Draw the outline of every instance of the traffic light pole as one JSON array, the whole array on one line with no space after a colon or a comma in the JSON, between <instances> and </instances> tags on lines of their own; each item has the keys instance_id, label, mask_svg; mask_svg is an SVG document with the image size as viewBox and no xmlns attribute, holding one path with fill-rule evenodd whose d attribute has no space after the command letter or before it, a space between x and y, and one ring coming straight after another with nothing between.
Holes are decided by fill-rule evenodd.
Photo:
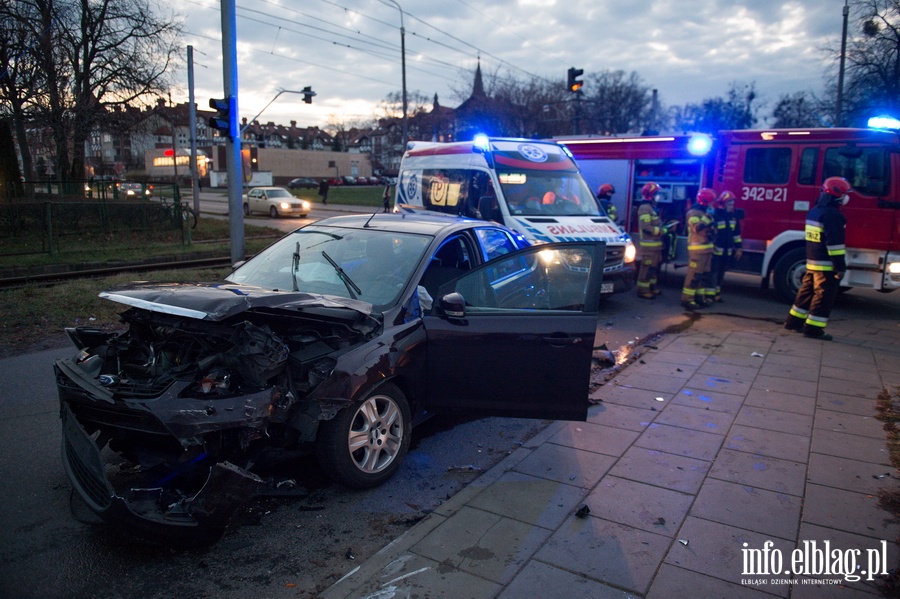
<instances>
[{"instance_id":1,"label":"traffic light pole","mask_svg":"<svg viewBox=\"0 0 900 599\"><path fill-rule=\"evenodd\" d=\"M226 143L226 162L231 251L231 262L234 264L245 259L245 242L242 198L243 180L241 169L241 138L238 125L238 84L236 38L236 23L235 0L221 0L221 18L223 61L223 82L226 99L232 102L229 116L231 126Z\"/></svg>"},{"instance_id":2,"label":"traffic light pole","mask_svg":"<svg viewBox=\"0 0 900 599\"><path fill-rule=\"evenodd\" d=\"M192 193L193 207L195 214L199 217L200 212L199 197L199 177L197 161L197 134L196 109L194 93L193 45L187 45L188 76L189 100L189 119L191 135L190 140L190 163L192 186Z\"/></svg>"}]
</instances>

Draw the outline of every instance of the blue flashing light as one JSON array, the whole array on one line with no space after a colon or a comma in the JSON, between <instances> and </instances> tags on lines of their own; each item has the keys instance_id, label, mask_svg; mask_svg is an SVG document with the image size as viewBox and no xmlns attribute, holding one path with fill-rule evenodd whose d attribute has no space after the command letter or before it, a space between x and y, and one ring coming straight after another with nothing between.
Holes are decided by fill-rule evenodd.
<instances>
[{"instance_id":1,"label":"blue flashing light","mask_svg":"<svg viewBox=\"0 0 900 599\"><path fill-rule=\"evenodd\" d=\"M484 134L478 134L474 136L473 141L474 147L478 150L482 152L488 152L490 148L490 142L488 136Z\"/></svg>"},{"instance_id":2,"label":"blue flashing light","mask_svg":"<svg viewBox=\"0 0 900 599\"><path fill-rule=\"evenodd\" d=\"M712 146L712 140L710 136L703 134L695 134L697 135L692 135L688 141L687 148L690 154L697 156L701 156L707 154L710 150Z\"/></svg>"},{"instance_id":3,"label":"blue flashing light","mask_svg":"<svg viewBox=\"0 0 900 599\"><path fill-rule=\"evenodd\" d=\"M881 115L870 118L867 123L869 128L879 129L894 130L900 129L900 120L890 116L884 115Z\"/></svg>"}]
</instances>

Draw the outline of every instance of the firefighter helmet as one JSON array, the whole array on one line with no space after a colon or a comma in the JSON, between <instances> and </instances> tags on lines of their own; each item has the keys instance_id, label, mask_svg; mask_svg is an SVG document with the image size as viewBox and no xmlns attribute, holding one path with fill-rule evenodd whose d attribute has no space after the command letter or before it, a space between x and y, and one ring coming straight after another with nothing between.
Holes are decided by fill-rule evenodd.
<instances>
[{"instance_id":1,"label":"firefighter helmet","mask_svg":"<svg viewBox=\"0 0 900 599\"><path fill-rule=\"evenodd\" d=\"M641 189L641 194L644 199L648 201L652 201L660 189L660 186L654 182L647 182Z\"/></svg>"},{"instance_id":2,"label":"firefighter helmet","mask_svg":"<svg viewBox=\"0 0 900 599\"><path fill-rule=\"evenodd\" d=\"M609 183L604 183L599 187L598 192L598 196L610 196L615 193L615 189L613 185Z\"/></svg>"},{"instance_id":3,"label":"firefighter helmet","mask_svg":"<svg viewBox=\"0 0 900 599\"><path fill-rule=\"evenodd\" d=\"M834 176L826 179L823 184L822 189L823 192L837 198L841 197L848 193L851 189L851 185L844 177Z\"/></svg>"},{"instance_id":4,"label":"firefighter helmet","mask_svg":"<svg viewBox=\"0 0 900 599\"><path fill-rule=\"evenodd\" d=\"M717 198L713 204L715 208L720 209L724 209L726 204L729 202L734 202L736 198L732 192L726 190L721 193Z\"/></svg>"},{"instance_id":5,"label":"firefighter helmet","mask_svg":"<svg viewBox=\"0 0 900 599\"><path fill-rule=\"evenodd\" d=\"M703 188L698 191L696 198L697 203L701 206L706 207L710 206L715 200L717 196L713 190L709 188Z\"/></svg>"}]
</instances>

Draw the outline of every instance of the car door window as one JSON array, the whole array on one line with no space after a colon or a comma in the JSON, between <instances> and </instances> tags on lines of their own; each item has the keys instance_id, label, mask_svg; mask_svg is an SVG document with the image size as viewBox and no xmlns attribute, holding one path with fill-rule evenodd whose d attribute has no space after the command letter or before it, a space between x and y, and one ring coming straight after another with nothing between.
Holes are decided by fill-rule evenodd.
<instances>
[{"instance_id":1,"label":"car door window","mask_svg":"<svg viewBox=\"0 0 900 599\"><path fill-rule=\"evenodd\" d=\"M485 261L489 261L506 254L513 252L518 249L511 236L506 232L497 228L487 227L483 227L475 230Z\"/></svg>"},{"instance_id":2,"label":"car door window","mask_svg":"<svg viewBox=\"0 0 900 599\"><path fill-rule=\"evenodd\" d=\"M435 297L440 286L470 269L473 263L471 245L463 235L455 235L444 241L432 257L428 267L423 275L420 284L425 287L431 297Z\"/></svg>"},{"instance_id":3,"label":"car door window","mask_svg":"<svg viewBox=\"0 0 900 599\"><path fill-rule=\"evenodd\" d=\"M548 314L577 311L597 311L600 276L591 276L593 270L602 269L604 258L602 243L566 244L543 245L504 255L467 273L455 281L444 284L439 291L440 297L452 292L460 293L465 301L466 315L476 317L480 314L516 314L529 313Z\"/></svg>"}]
</instances>

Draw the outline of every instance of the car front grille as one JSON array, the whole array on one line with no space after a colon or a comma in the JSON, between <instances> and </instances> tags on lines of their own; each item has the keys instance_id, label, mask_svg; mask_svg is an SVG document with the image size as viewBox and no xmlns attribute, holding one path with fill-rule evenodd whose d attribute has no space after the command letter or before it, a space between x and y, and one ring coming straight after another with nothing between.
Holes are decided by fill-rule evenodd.
<instances>
[{"instance_id":1,"label":"car front grille","mask_svg":"<svg viewBox=\"0 0 900 599\"><path fill-rule=\"evenodd\" d=\"M173 381L162 381L148 382L125 380L110 385L103 388L119 396L137 400L146 399L153 399L159 397L172 385ZM67 377L64 373L58 372L56 378L58 387L70 393L90 398L90 394Z\"/></svg>"},{"instance_id":2,"label":"car front grille","mask_svg":"<svg viewBox=\"0 0 900 599\"><path fill-rule=\"evenodd\" d=\"M115 404L95 402L89 403L73 403L68 404L73 413L82 424L103 428L112 428L118 430L126 430L157 435L171 435L170 431L155 417L151 413L137 411L133 409Z\"/></svg>"},{"instance_id":3,"label":"car front grille","mask_svg":"<svg viewBox=\"0 0 900 599\"><path fill-rule=\"evenodd\" d=\"M64 402L61 408L61 415L63 422L63 456L69 473L83 498L90 503L95 510L104 511L110 507L111 503L112 491L105 478L103 462L96 444L78 423L69 407Z\"/></svg>"},{"instance_id":4,"label":"car front grille","mask_svg":"<svg viewBox=\"0 0 900 599\"><path fill-rule=\"evenodd\" d=\"M624 262L625 246L613 246L607 245L604 266L604 273L620 269L624 266Z\"/></svg>"}]
</instances>

